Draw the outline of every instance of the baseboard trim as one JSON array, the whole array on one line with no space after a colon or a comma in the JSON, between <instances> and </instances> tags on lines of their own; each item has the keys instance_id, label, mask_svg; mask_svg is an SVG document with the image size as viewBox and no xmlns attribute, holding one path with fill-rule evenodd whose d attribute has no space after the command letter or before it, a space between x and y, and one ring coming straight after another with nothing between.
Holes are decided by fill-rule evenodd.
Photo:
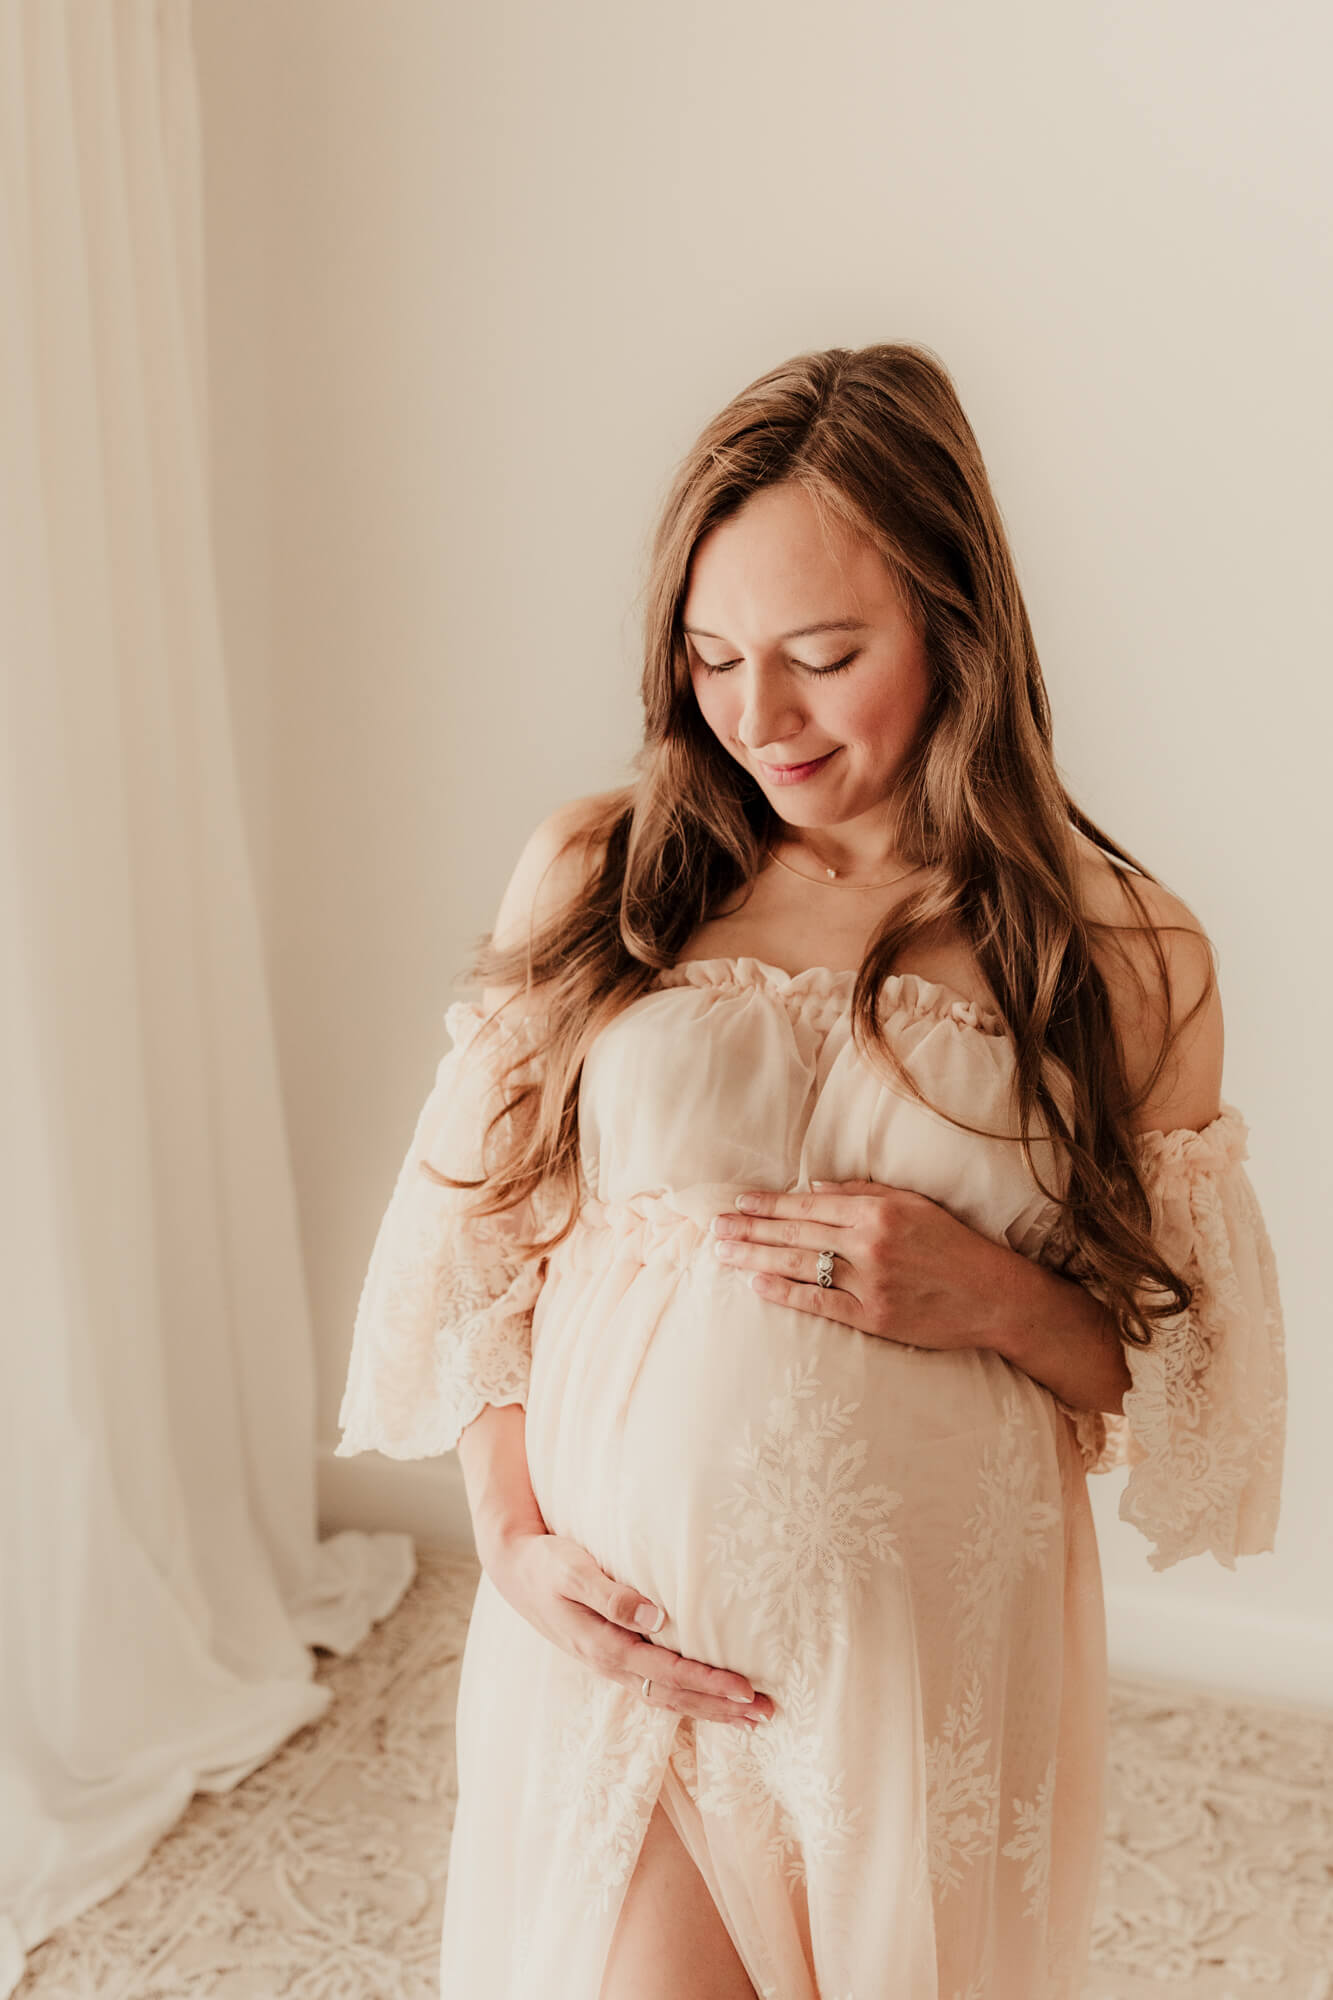
<instances>
[{"instance_id":1,"label":"baseboard trim","mask_svg":"<svg viewBox=\"0 0 1333 2000\"><path fill-rule=\"evenodd\" d=\"M349 1528L408 1531L420 1544L468 1552L475 1548L461 1468L455 1453L427 1459L393 1460L372 1451L338 1458L331 1444L320 1444L317 1455L317 1492L321 1535Z\"/></svg>"},{"instance_id":2,"label":"baseboard trim","mask_svg":"<svg viewBox=\"0 0 1333 2000\"><path fill-rule=\"evenodd\" d=\"M1333 1622L1284 1618L1257 1612L1253 1604L1232 1607L1172 1593L1169 1586L1106 1587L1108 1650L1112 1672L1191 1685L1206 1691L1262 1701L1290 1703L1327 1713L1333 1709Z\"/></svg>"},{"instance_id":3,"label":"baseboard trim","mask_svg":"<svg viewBox=\"0 0 1333 2000\"><path fill-rule=\"evenodd\" d=\"M1257 1614L1252 1604L1233 1608L1189 1598L1165 1584L1139 1588L1109 1586L1105 1589L1110 1671L1259 1701L1283 1701L1327 1711L1333 1704L1333 1622L1294 1620ZM319 1446L318 1491L321 1533L347 1528L408 1531L420 1544L473 1552L474 1544L461 1470L455 1453L433 1459L395 1461L371 1452L339 1459L329 1444Z\"/></svg>"}]
</instances>

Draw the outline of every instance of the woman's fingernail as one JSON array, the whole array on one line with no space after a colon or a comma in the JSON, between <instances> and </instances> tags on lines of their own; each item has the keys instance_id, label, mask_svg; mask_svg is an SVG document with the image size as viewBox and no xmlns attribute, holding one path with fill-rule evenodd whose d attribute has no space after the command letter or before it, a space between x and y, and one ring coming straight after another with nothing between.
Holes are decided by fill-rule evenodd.
<instances>
[{"instance_id":1,"label":"woman's fingernail","mask_svg":"<svg viewBox=\"0 0 1333 2000\"><path fill-rule=\"evenodd\" d=\"M639 1606L634 1615L634 1623L641 1629L647 1632L655 1633L661 1629L666 1619L665 1610L648 1603L644 1603Z\"/></svg>"},{"instance_id":2,"label":"woman's fingernail","mask_svg":"<svg viewBox=\"0 0 1333 2000\"><path fill-rule=\"evenodd\" d=\"M758 1195L746 1193L736 1196L734 1205L741 1210L750 1210L756 1207L758 1202Z\"/></svg>"},{"instance_id":3,"label":"woman's fingernail","mask_svg":"<svg viewBox=\"0 0 1333 2000\"><path fill-rule=\"evenodd\" d=\"M726 1698L739 1703L750 1703L754 1701L754 1694L752 1690L749 1694L742 1694L728 1693Z\"/></svg>"}]
</instances>

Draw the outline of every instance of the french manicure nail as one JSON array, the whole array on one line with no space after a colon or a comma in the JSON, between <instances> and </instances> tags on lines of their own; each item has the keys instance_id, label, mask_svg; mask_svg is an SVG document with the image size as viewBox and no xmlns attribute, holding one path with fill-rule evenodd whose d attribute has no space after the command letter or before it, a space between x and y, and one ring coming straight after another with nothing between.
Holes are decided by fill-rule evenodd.
<instances>
[{"instance_id":1,"label":"french manicure nail","mask_svg":"<svg viewBox=\"0 0 1333 2000\"><path fill-rule=\"evenodd\" d=\"M656 1633L662 1628L666 1619L665 1610L647 1603L639 1605L634 1615L634 1623L645 1632Z\"/></svg>"}]
</instances>

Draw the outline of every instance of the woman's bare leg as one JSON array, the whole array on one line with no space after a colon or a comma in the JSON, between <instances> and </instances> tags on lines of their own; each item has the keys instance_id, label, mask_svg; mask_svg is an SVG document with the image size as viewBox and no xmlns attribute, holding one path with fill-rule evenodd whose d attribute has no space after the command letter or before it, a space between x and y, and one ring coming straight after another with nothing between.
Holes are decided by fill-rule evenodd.
<instances>
[{"instance_id":1,"label":"woman's bare leg","mask_svg":"<svg viewBox=\"0 0 1333 2000\"><path fill-rule=\"evenodd\" d=\"M601 1991L601 2000L709 2000L758 2000L705 1883L659 1802L651 1816L615 1931Z\"/></svg>"}]
</instances>

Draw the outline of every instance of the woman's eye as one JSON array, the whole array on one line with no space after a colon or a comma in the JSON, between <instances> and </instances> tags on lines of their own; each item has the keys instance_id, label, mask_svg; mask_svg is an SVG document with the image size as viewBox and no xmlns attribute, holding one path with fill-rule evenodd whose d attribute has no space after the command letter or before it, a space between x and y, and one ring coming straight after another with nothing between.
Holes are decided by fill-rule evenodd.
<instances>
[{"instance_id":1,"label":"woman's eye","mask_svg":"<svg viewBox=\"0 0 1333 2000\"><path fill-rule=\"evenodd\" d=\"M817 677L844 671L853 663L857 656L856 651L839 661L823 668L816 667L794 660L792 664ZM700 659L699 663L705 672L711 675L727 672L740 662L734 661L712 664Z\"/></svg>"}]
</instances>

